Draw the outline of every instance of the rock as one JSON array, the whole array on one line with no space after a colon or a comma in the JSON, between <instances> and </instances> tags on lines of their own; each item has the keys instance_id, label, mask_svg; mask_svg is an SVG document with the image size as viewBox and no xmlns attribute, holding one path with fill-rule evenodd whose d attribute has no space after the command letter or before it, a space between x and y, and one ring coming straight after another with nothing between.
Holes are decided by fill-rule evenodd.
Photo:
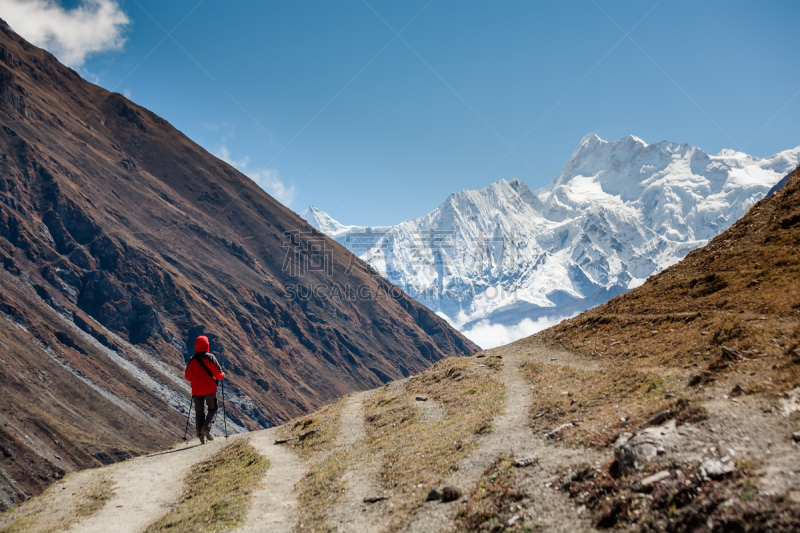
<instances>
[{"instance_id":1,"label":"rock","mask_svg":"<svg viewBox=\"0 0 800 533\"><path fill-rule=\"evenodd\" d=\"M708 477L717 479L721 478L735 470L735 465L732 460L726 457L727 461L719 460L712 458L706 458L701 463L701 471Z\"/></svg>"},{"instance_id":2,"label":"rock","mask_svg":"<svg viewBox=\"0 0 800 533\"><path fill-rule=\"evenodd\" d=\"M557 427L548 433L546 434L546 438L553 438L560 432L565 429L569 427L573 427L573 423L567 423Z\"/></svg>"},{"instance_id":3,"label":"rock","mask_svg":"<svg viewBox=\"0 0 800 533\"><path fill-rule=\"evenodd\" d=\"M274 444L278 445L279 444L283 444L289 442L289 441L295 439L292 437L290 438L281 438L274 441Z\"/></svg>"},{"instance_id":4,"label":"rock","mask_svg":"<svg viewBox=\"0 0 800 533\"><path fill-rule=\"evenodd\" d=\"M527 458L517 459L514 462L514 467L526 467L538 463L539 459L532 456Z\"/></svg>"},{"instance_id":5,"label":"rock","mask_svg":"<svg viewBox=\"0 0 800 533\"><path fill-rule=\"evenodd\" d=\"M389 499L387 498L389 497L381 495L379 496L373 496L365 497L363 500L364 503L376 503L385 500Z\"/></svg>"},{"instance_id":6,"label":"rock","mask_svg":"<svg viewBox=\"0 0 800 533\"><path fill-rule=\"evenodd\" d=\"M520 516L518 515L513 515L508 521L508 526L510 527L514 525L520 518Z\"/></svg>"},{"instance_id":7,"label":"rock","mask_svg":"<svg viewBox=\"0 0 800 533\"><path fill-rule=\"evenodd\" d=\"M63 460L62 459L59 455L54 455L54 458L58 460L59 461Z\"/></svg>"},{"instance_id":8,"label":"rock","mask_svg":"<svg viewBox=\"0 0 800 533\"><path fill-rule=\"evenodd\" d=\"M428 400L428 398L424 396L416 396L415 400L418 401L424 402Z\"/></svg>"},{"instance_id":9,"label":"rock","mask_svg":"<svg viewBox=\"0 0 800 533\"><path fill-rule=\"evenodd\" d=\"M645 478L641 482L641 486L646 486L660 482L672 476L671 475L670 471L664 470Z\"/></svg>"},{"instance_id":10,"label":"rock","mask_svg":"<svg viewBox=\"0 0 800 533\"><path fill-rule=\"evenodd\" d=\"M676 425L674 419L660 426L647 428L634 435L627 433L620 434L614 446L614 455L619 464L620 472L624 474L642 470L646 464L656 458L659 453L659 448L663 448L664 437L675 431Z\"/></svg>"},{"instance_id":11,"label":"rock","mask_svg":"<svg viewBox=\"0 0 800 533\"><path fill-rule=\"evenodd\" d=\"M298 436L298 441L302 441L308 438L316 435L320 433L320 429L316 429L302 434Z\"/></svg>"},{"instance_id":12,"label":"rock","mask_svg":"<svg viewBox=\"0 0 800 533\"><path fill-rule=\"evenodd\" d=\"M733 388L730 393L730 396L733 397L739 396L745 392L743 388L738 384L736 384Z\"/></svg>"},{"instance_id":13,"label":"rock","mask_svg":"<svg viewBox=\"0 0 800 533\"><path fill-rule=\"evenodd\" d=\"M739 351L730 347L722 346L721 349L721 358L729 361L733 361L741 359L741 355Z\"/></svg>"},{"instance_id":14,"label":"rock","mask_svg":"<svg viewBox=\"0 0 800 533\"><path fill-rule=\"evenodd\" d=\"M441 501L446 503L458 500L462 496L461 492L458 488L447 486L442 489L441 496Z\"/></svg>"},{"instance_id":15,"label":"rock","mask_svg":"<svg viewBox=\"0 0 800 533\"><path fill-rule=\"evenodd\" d=\"M9 449L4 449L3 452L4 457L9 458L13 456L13 452Z\"/></svg>"},{"instance_id":16,"label":"rock","mask_svg":"<svg viewBox=\"0 0 800 533\"><path fill-rule=\"evenodd\" d=\"M792 433L792 439L796 442L800 442L800 431L799 431Z\"/></svg>"},{"instance_id":17,"label":"rock","mask_svg":"<svg viewBox=\"0 0 800 533\"><path fill-rule=\"evenodd\" d=\"M665 421L672 415L672 411L666 410L668 411L663 411L656 414L649 419L645 422L644 426L656 426L660 425Z\"/></svg>"},{"instance_id":18,"label":"rock","mask_svg":"<svg viewBox=\"0 0 800 533\"><path fill-rule=\"evenodd\" d=\"M586 513L587 509L586 505L581 505L577 510L577 514L579 517L584 515Z\"/></svg>"},{"instance_id":19,"label":"rock","mask_svg":"<svg viewBox=\"0 0 800 533\"><path fill-rule=\"evenodd\" d=\"M436 501L440 500L442 496L441 495L436 489L432 489L428 494L426 498L426 501Z\"/></svg>"}]
</instances>

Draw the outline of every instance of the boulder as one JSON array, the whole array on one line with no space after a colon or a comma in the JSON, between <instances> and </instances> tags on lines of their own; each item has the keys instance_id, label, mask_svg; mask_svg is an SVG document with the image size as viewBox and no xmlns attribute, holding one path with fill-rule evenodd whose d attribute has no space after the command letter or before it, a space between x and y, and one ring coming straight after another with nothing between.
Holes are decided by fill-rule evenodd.
<instances>
[{"instance_id":1,"label":"boulder","mask_svg":"<svg viewBox=\"0 0 800 533\"><path fill-rule=\"evenodd\" d=\"M675 420L671 420L660 426L647 428L634 435L630 433L624 433L619 436L614 446L614 454L622 473L629 473L635 471L641 471L647 463L655 459L659 454L659 449L663 449L664 437L675 431L676 425Z\"/></svg>"}]
</instances>

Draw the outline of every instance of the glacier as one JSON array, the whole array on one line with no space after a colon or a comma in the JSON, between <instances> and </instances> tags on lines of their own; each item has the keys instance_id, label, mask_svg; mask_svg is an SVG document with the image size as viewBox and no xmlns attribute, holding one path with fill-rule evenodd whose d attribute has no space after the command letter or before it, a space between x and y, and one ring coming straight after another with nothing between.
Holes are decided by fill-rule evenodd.
<instances>
[{"instance_id":1,"label":"glacier","mask_svg":"<svg viewBox=\"0 0 800 533\"><path fill-rule=\"evenodd\" d=\"M763 159L727 149L712 157L695 146L664 141L650 145L632 135L611 143L594 134L585 136L551 184L534 192L520 179L501 180L479 190L463 190L453 194L427 215L389 227L345 226L312 205L299 216L359 256L375 270L485 348L523 336L606 301L643 283L646 278L673 264L732 225L800 162L800 146ZM505 327L501 335L496 326Z\"/></svg>"}]
</instances>

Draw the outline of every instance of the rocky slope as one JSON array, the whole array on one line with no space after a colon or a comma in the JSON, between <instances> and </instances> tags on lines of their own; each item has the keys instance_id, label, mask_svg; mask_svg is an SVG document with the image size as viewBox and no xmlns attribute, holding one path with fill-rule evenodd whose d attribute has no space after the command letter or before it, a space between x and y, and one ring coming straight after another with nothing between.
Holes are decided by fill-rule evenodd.
<instances>
[{"instance_id":1,"label":"rocky slope","mask_svg":"<svg viewBox=\"0 0 800 533\"><path fill-rule=\"evenodd\" d=\"M394 283L465 331L482 319L511 326L526 318L569 316L603 302L642 283L644 279L681 259L735 222L800 161L800 147L760 159L727 149L712 157L696 147L664 141L649 145L632 135L610 143L593 134L585 137L550 186L532 192L521 180L500 181L480 190L455 193L428 215L387 228L344 226L313 206L300 216L354 252Z\"/></svg>"},{"instance_id":2,"label":"rocky slope","mask_svg":"<svg viewBox=\"0 0 800 533\"><path fill-rule=\"evenodd\" d=\"M162 446L182 435L189 393L181 375L192 338L204 332L227 371L228 430L236 431L268 426L305 412L350 391L367 388L423 370L441 358L469 353L477 348L424 307L399 292L341 246L320 234L233 168L207 153L162 119L121 96L88 83L45 51L31 45L0 23L0 207L0 360L4 378L0 384L0 444L11 453L0 465L0 498L4 506L39 490L68 470L110 462Z\"/></svg>"}]
</instances>

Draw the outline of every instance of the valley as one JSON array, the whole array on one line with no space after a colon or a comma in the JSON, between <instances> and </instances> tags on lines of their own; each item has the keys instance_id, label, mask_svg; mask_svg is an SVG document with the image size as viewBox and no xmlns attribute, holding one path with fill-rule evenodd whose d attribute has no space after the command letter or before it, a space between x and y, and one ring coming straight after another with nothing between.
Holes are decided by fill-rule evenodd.
<instances>
[{"instance_id":1,"label":"valley","mask_svg":"<svg viewBox=\"0 0 800 533\"><path fill-rule=\"evenodd\" d=\"M653 69L610 54L645 51L630 35L652 13L675 8L657 3L604 57L579 54L578 63L559 62L551 38L544 53L497 54L539 38L527 18L514 42L509 5L492 5L492 17L463 5L455 18L443 5L427 3L398 33L392 25L412 14L413 6L247 4L247 11L200 2L169 33L157 20L176 5L124 6L113 0L70 3L8 0L0 8L24 36L0 22L0 533L389 532L800 532L800 148L775 141L797 95L793 84L770 78L770 93L740 77L735 88L722 88L714 69L728 66L726 53L694 66L715 84L702 103L725 120L688 120L701 106L680 86L681 105L670 101L661 78L647 91L637 81ZM328 197L338 211L387 216L432 209L401 200L427 179L447 199L428 213L391 226L344 225L313 205L299 214L289 208L297 198ZM516 175L532 180L557 152L560 163L584 131L617 132L622 127L658 138L679 133L694 144L586 134L551 181L532 189ZM559 100L558 72L588 59L594 66ZM729 90L759 91L771 106L740 105ZM710 155L698 145L720 146L720 131L737 147ZM559 37L578 47L579 20ZM113 87L107 77L127 63L135 66ZM696 47L685 23L673 22L685 44ZM471 16L475 26L459 44L452 40ZM794 94L783 107L770 108L786 86ZM445 12L446 34L426 27ZM528 71L552 75L548 84L532 83ZM425 70L417 79L397 50ZM364 17L389 33L386 45ZM636 16L640 6L608 9ZM177 125L132 100L134 95Z\"/></svg>"}]
</instances>

